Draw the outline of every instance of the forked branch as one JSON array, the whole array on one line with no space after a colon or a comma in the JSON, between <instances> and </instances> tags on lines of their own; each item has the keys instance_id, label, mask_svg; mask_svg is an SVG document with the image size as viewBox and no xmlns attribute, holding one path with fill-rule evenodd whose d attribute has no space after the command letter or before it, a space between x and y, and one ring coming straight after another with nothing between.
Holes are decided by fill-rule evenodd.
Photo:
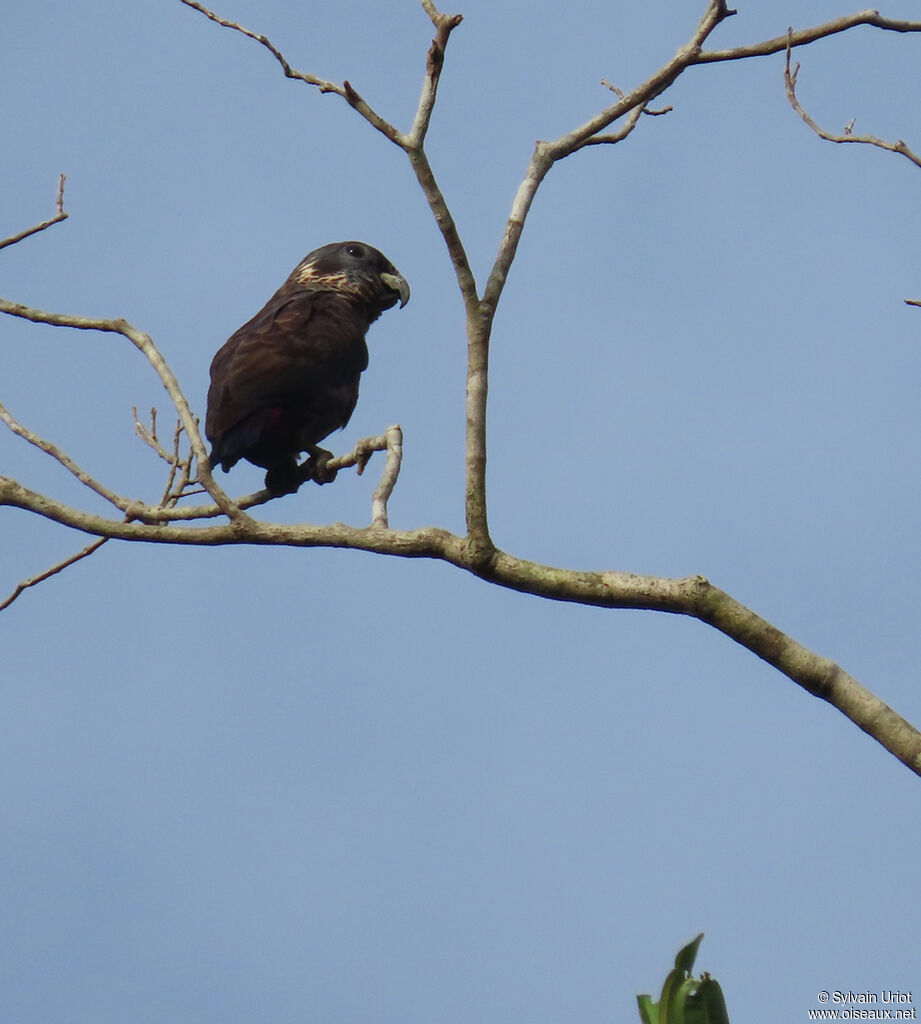
<instances>
[{"instance_id":1,"label":"forked branch","mask_svg":"<svg viewBox=\"0 0 921 1024\"><path fill-rule=\"evenodd\" d=\"M39 233L64 220L69 216L64 210L63 205L66 175L62 173L59 177L57 196L56 212L54 216L16 234L0 240L0 249L20 242L32 235Z\"/></svg>"},{"instance_id":2,"label":"forked branch","mask_svg":"<svg viewBox=\"0 0 921 1024\"><path fill-rule=\"evenodd\" d=\"M204 445L194 416L176 378L150 337L121 318L110 319L94 318L43 311L0 298L0 312L39 323L82 330L89 330L121 334L143 353L159 377L173 402L190 442L197 461L199 478L224 513L234 521L247 518L214 480L211 474Z\"/></svg>"}]
</instances>

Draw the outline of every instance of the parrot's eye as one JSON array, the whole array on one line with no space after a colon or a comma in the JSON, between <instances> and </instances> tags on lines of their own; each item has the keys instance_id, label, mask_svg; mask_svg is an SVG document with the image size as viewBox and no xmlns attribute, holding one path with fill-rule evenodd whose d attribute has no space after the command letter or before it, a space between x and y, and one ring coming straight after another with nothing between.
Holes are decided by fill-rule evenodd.
<instances>
[{"instance_id":1,"label":"parrot's eye","mask_svg":"<svg viewBox=\"0 0 921 1024\"><path fill-rule=\"evenodd\" d=\"M358 258L362 258L365 254L364 249L360 246L355 245L347 246L347 254L353 257Z\"/></svg>"}]
</instances>

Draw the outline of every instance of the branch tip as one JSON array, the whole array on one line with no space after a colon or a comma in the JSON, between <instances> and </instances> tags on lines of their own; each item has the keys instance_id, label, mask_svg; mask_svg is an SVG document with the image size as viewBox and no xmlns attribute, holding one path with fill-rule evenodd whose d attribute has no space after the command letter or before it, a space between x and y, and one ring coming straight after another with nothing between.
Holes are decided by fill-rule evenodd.
<instances>
[{"instance_id":1,"label":"branch tip","mask_svg":"<svg viewBox=\"0 0 921 1024\"><path fill-rule=\"evenodd\" d=\"M0 602L0 611L7 609L26 589L35 586L56 575L77 562L91 555L109 540L109 537L100 537L95 540L75 554L57 563L43 572L23 580L19 583L13 591L4 601Z\"/></svg>"},{"instance_id":2,"label":"branch tip","mask_svg":"<svg viewBox=\"0 0 921 1024\"><path fill-rule=\"evenodd\" d=\"M59 177L56 199L56 212L54 216L16 234L0 240L0 249L13 245L58 223L68 218L69 214L64 211L63 206L66 175L62 173Z\"/></svg>"}]
</instances>

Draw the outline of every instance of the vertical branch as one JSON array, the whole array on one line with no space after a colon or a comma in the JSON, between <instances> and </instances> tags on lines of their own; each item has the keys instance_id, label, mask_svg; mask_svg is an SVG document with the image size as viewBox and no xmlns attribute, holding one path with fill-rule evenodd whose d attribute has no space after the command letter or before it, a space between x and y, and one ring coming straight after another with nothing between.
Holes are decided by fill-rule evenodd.
<instances>
[{"instance_id":1,"label":"vertical branch","mask_svg":"<svg viewBox=\"0 0 921 1024\"><path fill-rule=\"evenodd\" d=\"M428 14L436 30L436 35L428 52L425 78L422 92L412 127L407 140L411 148L421 148L429 125L437 94L437 89L444 62L445 51L450 34L464 19L461 14L449 15L438 12L431 0L422 0L422 5Z\"/></svg>"},{"instance_id":2,"label":"vertical branch","mask_svg":"<svg viewBox=\"0 0 921 1024\"><path fill-rule=\"evenodd\" d=\"M468 345L468 360L465 399L466 422L465 445L465 518L471 557L476 561L488 560L495 550L489 534L487 513L486 484L487 451L486 418L488 391L489 345L492 323L492 315L479 306L475 312L468 312L467 321Z\"/></svg>"},{"instance_id":3,"label":"vertical branch","mask_svg":"<svg viewBox=\"0 0 921 1024\"><path fill-rule=\"evenodd\" d=\"M407 144L406 151L417 180L424 194L434 218L444 240L455 271L456 277L468 315L478 307L478 299L476 282L455 222L452 216L422 147L414 148Z\"/></svg>"},{"instance_id":4,"label":"vertical branch","mask_svg":"<svg viewBox=\"0 0 921 1024\"><path fill-rule=\"evenodd\" d=\"M384 471L372 497L372 527L389 528L388 509L388 502L397 480L401 466L403 434L400 425L393 425L387 428L384 436L387 454Z\"/></svg>"},{"instance_id":5,"label":"vertical branch","mask_svg":"<svg viewBox=\"0 0 921 1024\"><path fill-rule=\"evenodd\" d=\"M424 142L435 103L447 45L452 31L462 22L462 16L445 14L437 10L433 0L420 0L437 31L427 55L426 70L419 102L411 130L402 143L447 247L465 306L468 353L465 407L465 515L470 552L476 561L488 559L494 550L488 529L485 486L486 474L486 406L488 387L488 345L491 321L479 299L475 278L457 228L424 151Z\"/></svg>"},{"instance_id":6,"label":"vertical branch","mask_svg":"<svg viewBox=\"0 0 921 1024\"><path fill-rule=\"evenodd\" d=\"M475 547L487 553L491 548L486 517L485 485L486 453L485 414L488 380L488 343L492 316L484 316L484 309L478 297L476 282L465 250L455 223L421 146L415 149L407 147L407 154L447 247L464 303L468 350L465 407L466 423L465 440L465 515L468 533Z\"/></svg>"}]
</instances>

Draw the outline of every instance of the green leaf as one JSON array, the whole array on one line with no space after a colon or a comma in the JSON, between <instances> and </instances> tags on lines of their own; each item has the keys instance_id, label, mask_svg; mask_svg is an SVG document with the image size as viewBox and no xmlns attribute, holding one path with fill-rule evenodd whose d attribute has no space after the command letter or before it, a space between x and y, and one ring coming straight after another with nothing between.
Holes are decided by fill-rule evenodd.
<instances>
[{"instance_id":1,"label":"green leaf","mask_svg":"<svg viewBox=\"0 0 921 1024\"><path fill-rule=\"evenodd\" d=\"M663 986L659 1004L659 1024L676 1024L680 1021L681 1007L683 1002L682 987L686 981L684 973L676 968L670 972Z\"/></svg>"},{"instance_id":2,"label":"green leaf","mask_svg":"<svg viewBox=\"0 0 921 1024\"><path fill-rule=\"evenodd\" d=\"M660 1024L659 1020L658 1005L653 1003L651 997L647 994L637 995L638 1007L642 1024Z\"/></svg>"},{"instance_id":3,"label":"green leaf","mask_svg":"<svg viewBox=\"0 0 921 1024\"><path fill-rule=\"evenodd\" d=\"M697 937L680 950L675 959L675 968L690 975L696 958L699 946L705 934L701 932Z\"/></svg>"}]
</instances>

